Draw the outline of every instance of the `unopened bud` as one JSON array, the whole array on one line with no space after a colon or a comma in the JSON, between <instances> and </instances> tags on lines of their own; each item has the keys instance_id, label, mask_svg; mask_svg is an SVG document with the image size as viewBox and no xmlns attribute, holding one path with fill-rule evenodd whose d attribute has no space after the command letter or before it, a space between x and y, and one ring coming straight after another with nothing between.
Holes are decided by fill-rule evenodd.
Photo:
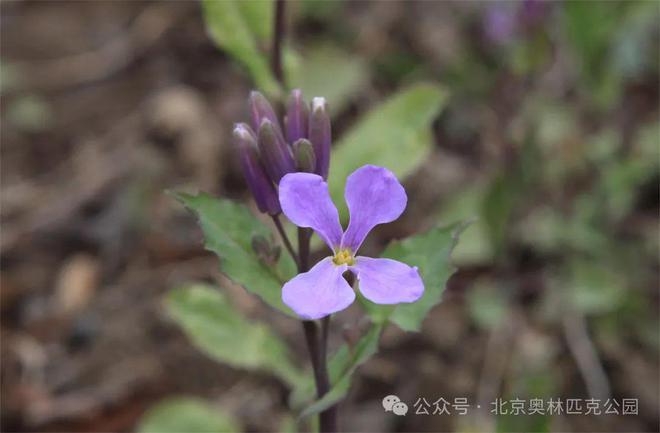
<instances>
[{"instance_id":1,"label":"unopened bud","mask_svg":"<svg viewBox=\"0 0 660 433\"><path fill-rule=\"evenodd\" d=\"M268 257L270 254L270 250L271 248L270 243L265 236L261 235L256 235L252 237L251 243L252 249L256 254L257 256L262 257Z\"/></svg>"},{"instance_id":2,"label":"unopened bud","mask_svg":"<svg viewBox=\"0 0 660 433\"><path fill-rule=\"evenodd\" d=\"M280 213L281 209L277 193L271 181L267 175L260 160L255 135L248 125L244 124L237 124L234 129L233 134L234 140L239 150L240 162L245 179L258 207L260 211L272 215L276 215Z\"/></svg>"},{"instance_id":3,"label":"unopened bud","mask_svg":"<svg viewBox=\"0 0 660 433\"><path fill-rule=\"evenodd\" d=\"M249 105L253 129L258 131L264 119L268 119L273 125L276 131L283 137L281 128L276 114L273 108L267 99L258 91L251 91L249 98Z\"/></svg>"},{"instance_id":4,"label":"unopened bud","mask_svg":"<svg viewBox=\"0 0 660 433\"><path fill-rule=\"evenodd\" d=\"M297 170L303 172L314 173L316 166L316 158L313 147L310 141L304 138L302 138L293 143L292 147Z\"/></svg>"},{"instance_id":5,"label":"unopened bud","mask_svg":"<svg viewBox=\"0 0 660 433\"><path fill-rule=\"evenodd\" d=\"M295 171L295 163L289 146L275 129L275 125L268 119L264 119L262 122L258 132L258 146L262 162L265 169L271 180L277 185L282 177L286 174Z\"/></svg>"},{"instance_id":6,"label":"unopened bud","mask_svg":"<svg viewBox=\"0 0 660 433\"><path fill-rule=\"evenodd\" d=\"M330 118L327 109L325 98L319 97L315 97L312 101L312 111L309 123L309 138L313 146L316 158L316 166L315 173L319 174L325 179L327 179L329 169L331 137L331 129Z\"/></svg>"},{"instance_id":7,"label":"unopened bud","mask_svg":"<svg viewBox=\"0 0 660 433\"><path fill-rule=\"evenodd\" d=\"M252 238L251 245L253 250L259 259L261 261L266 264L270 266L275 265L278 261L281 252L281 248L277 245L273 245L265 236L261 235L256 235Z\"/></svg>"},{"instance_id":8,"label":"unopened bud","mask_svg":"<svg viewBox=\"0 0 660 433\"><path fill-rule=\"evenodd\" d=\"M302 91L298 89L294 89L291 93L288 101L287 108L286 128L287 132L287 139L290 144L302 138L307 138L308 131L309 109L308 105L304 101Z\"/></svg>"}]
</instances>

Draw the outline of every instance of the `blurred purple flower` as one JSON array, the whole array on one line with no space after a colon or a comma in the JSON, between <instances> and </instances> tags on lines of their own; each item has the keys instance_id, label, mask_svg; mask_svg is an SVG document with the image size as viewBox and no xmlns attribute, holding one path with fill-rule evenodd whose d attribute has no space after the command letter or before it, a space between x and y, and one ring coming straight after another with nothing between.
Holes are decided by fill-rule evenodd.
<instances>
[{"instance_id":1,"label":"blurred purple flower","mask_svg":"<svg viewBox=\"0 0 660 433\"><path fill-rule=\"evenodd\" d=\"M418 301L424 291L424 285L416 268L395 260L380 258L371 258L355 255L367 235L376 225L390 222L398 218L406 207L407 197L404 189L393 174L387 169L367 164L354 172L347 178L345 197L350 215L350 222L346 231L342 231L337 210L330 198L327 184L321 176L309 173L291 173L282 178L279 188L279 196L283 212L296 226L312 228L333 251L333 256L326 257L307 272L299 274L284 285L282 295L283 302L304 319L318 319L346 308L355 300L355 293L342 275L348 270L357 277L362 295L373 302L380 304L393 304Z\"/></svg>"},{"instance_id":2,"label":"blurred purple flower","mask_svg":"<svg viewBox=\"0 0 660 433\"><path fill-rule=\"evenodd\" d=\"M511 41L518 34L522 31L529 31L537 29L547 14L551 2L543 0L524 0L522 1L498 1L490 3L486 11L483 23L484 31L488 40L496 44L504 44Z\"/></svg>"},{"instance_id":3,"label":"blurred purple flower","mask_svg":"<svg viewBox=\"0 0 660 433\"><path fill-rule=\"evenodd\" d=\"M543 20L549 11L550 3L548 0L524 0L519 10L519 20L523 26L531 28L540 24Z\"/></svg>"},{"instance_id":4,"label":"blurred purple flower","mask_svg":"<svg viewBox=\"0 0 660 433\"><path fill-rule=\"evenodd\" d=\"M514 35L516 30L516 11L509 2L502 3L497 1L488 6L484 21L484 30L487 38L492 42L500 44L510 41Z\"/></svg>"}]
</instances>

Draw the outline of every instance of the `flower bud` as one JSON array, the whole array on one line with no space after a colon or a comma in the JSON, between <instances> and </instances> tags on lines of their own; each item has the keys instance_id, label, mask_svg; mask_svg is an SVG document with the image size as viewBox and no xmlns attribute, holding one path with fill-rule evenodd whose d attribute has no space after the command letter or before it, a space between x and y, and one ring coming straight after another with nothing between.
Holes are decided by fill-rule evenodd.
<instances>
[{"instance_id":1,"label":"flower bud","mask_svg":"<svg viewBox=\"0 0 660 433\"><path fill-rule=\"evenodd\" d=\"M299 139L307 137L308 129L309 108L303 99L302 91L298 89L294 89L291 93L288 101L287 108L286 129L288 142L293 143Z\"/></svg>"},{"instance_id":2,"label":"flower bud","mask_svg":"<svg viewBox=\"0 0 660 433\"><path fill-rule=\"evenodd\" d=\"M316 166L316 158L313 147L310 141L304 138L301 138L293 143L292 148L297 170L303 172L314 173Z\"/></svg>"},{"instance_id":3,"label":"flower bud","mask_svg":"<svg viewBox=\"0 0 660 433\"><path fill-rule=\"evenodd\" d=\"M316 158L316 166L315 173L319 174L325 179L327 179L329 169L331 137L331 129L330 118L327 109L325 98L319 97L315 97L312 101L312 111L309 123L309 138L313 146Z\"/></svg>"},{"instance_id":4,"label":"flower bud","mask_svg":"<svg viewBox=\"0 0 660 433\"><path fill-rule=\"evenodd\" d=\"M286 174L295 171L295 163L289 146L277 131L274 124L268 119L263 119L258 132L258 147L263 165L271 180L277 185L282 177Z\"/></svg>"},{"instance_id":5,"label":"flower bud","mask_svg":"<svg viewBox=\"0 0 660 433\"><path fill-rule=\"evenodd\" d=\"M233 133L234 140L239 150L240 162L245 179L258 207L260 211L272 215L276 215L280 213L281 209L277 193L271 181L267 175L260 160L255 135L248 125L239 123L235 127Z\"/></svg>"},{"instance_id":6,"label":"flower bud","mask_svg":"<svg viewBox=\"0 0 660 433\"><path fill-rule=\"evenodd\" d=\"M252 249L259 257L267 257L270 253L270 243L266 237L262 235L256 235L252 237L251 243Z\"/></svg>"},{"instance_id":7,"label":"flower bud","mask_svg":"<svg viewBox=\"0 0 660 433\"><path fill-rule=\"evenodd\" d=\"M258 91L251 91L249 98L249 105L252 122L252 125L255 131L258 131L264 119L268 119L274 126L276 131L283 137L281 128L277 117L273 108L266 98Z\"/></svg>"},{"instance_id":8,"label":"flower bud","mask_svg":"<svg viewBox=\"0 0 660 433\"><path fill-rule=\"evenodd\" d=\"M255 253L261 262L265 263L267 265L271 266L275 265L278 261L279 257L281 253L281 248L277 245L273 245L265 236L261 235L255 235L252 239L251 243L252 249Z\"/></svg>"}]
</instances>

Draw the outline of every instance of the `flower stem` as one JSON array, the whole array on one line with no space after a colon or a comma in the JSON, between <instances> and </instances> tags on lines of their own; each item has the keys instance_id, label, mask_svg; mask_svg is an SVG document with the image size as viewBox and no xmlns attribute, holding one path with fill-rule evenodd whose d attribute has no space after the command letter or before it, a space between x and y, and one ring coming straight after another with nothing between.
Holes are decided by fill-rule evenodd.
<instances>
[{"instance_id":1,"label":"flower stem","mask_svg":"<svg viewBox=\"0 0 660 433\"><path fill-rule=\"evenodd\" d=\"M322 385L321 389L325 389L323 395L330 390L330 383L327 365L327 353L329 326L331 316L327 316L321 320L321 338L319 360L320 382ZM333 405L320 414L320 428L321 432L337 432L337 405Z\"/></svg>"},{"instance_id":2,"label":"flower stem","mask_svg":"<svg viewBox=\"0 0 660 433\"><path fill-rule=\"evenodd\" d=\"M311 235L311 230L306 228L298 228L298 236L299 258L300 258L299 265L299 272L307 272L309 269L310 241Z\"/></svg>"},{"instance_id":3,"label":"flower stem","mask_svg":"<svg viewBox=\"0 0 660 433\"><path fill-rule=\"evenodd\" d=\"M276 0L275 7L275 13L273 31L271 59L271 67L274 75L278 82L285 85L282 63L282 43L285 33L285 10L286 4L285 0Z\"/></svg>"},{"instance_id":4,"label":"flower stem","mask_svg":"<svg viewBox=\"0 0 660 433\"><path fill-rule=\"evenodd\" d=\"M272 218L277 230L281 237L285 247L293 259L299 269L300 266L300 262L299 258L295 252L291 243L282 225L278 215L274 215Z\"/></svg>"},{"instance_id":5,"label":"flower stem","mask_svg":"<svg viewBox=\"0 0 660 433\"><path fill-rule=\"evenodd\" d=\"M330 384L327 366L327 345L330 317L328 316L321 320L321 333L319 337L316 323L312 321L302 321L313 369L318 398L322 397L330 390ZM312 233L310 229L304 228L298 228L298 248L300 260L299 272L306 272L309 268L310 241ZM334 406L320 413L319 417L321 433L337 432L336 410L336 406Z\"/></svg>"},{"instance_id":6,"label":"flower stem","mask_svg":"<svg viewBox=\"0 0 660 433\"><path fill-rule=\"evenodd\" d=\"M327 345L330 316L321 320L321 336L318 335L317 324L313 321L303 320L302 323L306 341L311 360L318 395L319 399L329 391L330 385L327 367ZM285 33L285 16L286 0L276 0L271 57L271 69L278 82L285 86L284 74L282 64L282 45ZM310 239L312 233L310 229L298 228L298 254L297 257L278 217L274 216L273 221L284 242L285 246L297 264L299 273L309 271ZM333 433L337 431L336 412L336 406L328 409L320 414L320 432L325 433Z\"/></svg>"}]
</instances>

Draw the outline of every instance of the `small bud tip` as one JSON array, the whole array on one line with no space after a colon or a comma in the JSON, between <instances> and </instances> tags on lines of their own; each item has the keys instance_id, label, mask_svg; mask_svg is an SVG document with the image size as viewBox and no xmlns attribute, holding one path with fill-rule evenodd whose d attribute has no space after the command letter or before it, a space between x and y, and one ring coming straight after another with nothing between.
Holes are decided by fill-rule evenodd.
<instances>
[{"instance_id":1,"label":"small bud tip","mask_svg":"<svg viewBox=\"0 0 660 433\"><path fill-rule=\"evenodd\" d=\"M314 97L312 100L312 110L315 111L318 109L325 109L326 101L324 97Z\"/></svg>"},{"instance_id":2,"label":"small bud tip","mask_svg":"<svg viewBox=\"0 0 660 433\"><path fill-rule=\"evenodd\" d=\"M248 139L252 137L252 136L246 125L241 123L237 123L234 127L233 133L237 138L244 139Z\"/></svg>"}]
</instances>

